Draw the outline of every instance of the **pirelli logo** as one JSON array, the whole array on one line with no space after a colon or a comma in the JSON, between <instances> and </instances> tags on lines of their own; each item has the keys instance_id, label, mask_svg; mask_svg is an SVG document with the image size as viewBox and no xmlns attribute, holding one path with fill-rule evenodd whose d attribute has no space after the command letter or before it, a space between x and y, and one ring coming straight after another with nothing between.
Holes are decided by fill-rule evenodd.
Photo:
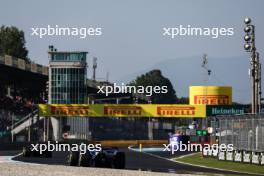
<instances>
[{"instance_id":1,"label":"pirelli logo","mask_svg":"<svg viewBox=\"0 0 264 176\"><path fill-rule=\"evenodd\" d=\"M116 116L120 115L133 116L138 116L142 115L142 108L139 106L105 106L104 109L104 114L107 115L111 115Z\"/></svg>"},{"instance_id":2,"label":"pirelli logo","mask_svg":"<svg viewBox=\"0 0 264 176\"><path fill-rule=\"evenodd\" d=\"M195 107L189 106L157 106L157 114L160 116L174 116L189 115L187 116L191 115L195 115Z\"/></svg>"},{"instance_id":3,"label":"pirelli logo","mask_svg":"<svg viewBox=\"0 0 264 176\"><path fill-rule=\"evenodd\" d=\"M51 114L55 116L88 116L89 114L89 107L87 106L50 106Z\"/></svg>"},{"instance_id":4,"label":"pirelli logo","mask_svg":"<svg viewBox=\"0 0 264 176\"><path fill-rule=\"evenodd\" d=\"M39 104L39 116L50 117L129 117L129 118L133 117L138 118L143 117L172 118L201 118L206 117L206 105L191 105L159 104L120 104L116 105L112 104Z\"/></svg>"},{"instance_id":5,"label":"pirelli logo","mask_svg":"<svg viewBox=\"0 0 264 176\"><path fill-rule=\"evenodd\" d=\"M199 104L216 105L229 105L229 96L227 95L195 95L194 98L194 104Z\"/></svg>"}]
</instances>

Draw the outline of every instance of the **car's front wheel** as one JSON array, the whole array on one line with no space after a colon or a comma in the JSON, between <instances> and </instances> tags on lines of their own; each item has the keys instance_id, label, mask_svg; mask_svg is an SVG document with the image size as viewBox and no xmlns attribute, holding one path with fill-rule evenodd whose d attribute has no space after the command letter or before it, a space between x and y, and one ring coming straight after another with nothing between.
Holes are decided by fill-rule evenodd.
<instances>
[{"instance_id":1,"label":"car's front wheel","mask_svg":"<svg viewBox=\"0 0 264 176\"><path fill-rule=\"evenodd\" d=\"M114 168L119 169L124 169L125 167L125 153L123 152L117 152L113 159L113 164Z\"/></svg>"},{"instance_id":2,"label":"car's front wheel","mask_svg":"<svg viewBox=\"0 0 264 176\"><path fill-rule=\"evenodd\" d=\"M69 165L72 166L78 166L79 160L79 152L75 151L74 151L70 153L68 160Z\"/></svg>"}]
</instances>

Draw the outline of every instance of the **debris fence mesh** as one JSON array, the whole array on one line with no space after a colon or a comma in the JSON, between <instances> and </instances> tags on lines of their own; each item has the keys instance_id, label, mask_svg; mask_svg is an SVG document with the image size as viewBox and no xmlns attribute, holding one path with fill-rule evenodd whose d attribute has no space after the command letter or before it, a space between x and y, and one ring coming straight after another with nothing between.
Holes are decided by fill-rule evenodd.
<instances>
[{"instance_id":1,"label":"debris fence mesh","mask_svg":"<svg viewBox=\"0 0 264 176\"><path fill-rule=\"evenodd\" d=\"M259 114L261 115L248 115L230 116L216 117L211 121L211 125L216 129L214 133L217 138L218 136L219 144L233 144L234 149L238 150L255 151L263 152L264 150L264 114Z\"/></svg>"}]
</instances>

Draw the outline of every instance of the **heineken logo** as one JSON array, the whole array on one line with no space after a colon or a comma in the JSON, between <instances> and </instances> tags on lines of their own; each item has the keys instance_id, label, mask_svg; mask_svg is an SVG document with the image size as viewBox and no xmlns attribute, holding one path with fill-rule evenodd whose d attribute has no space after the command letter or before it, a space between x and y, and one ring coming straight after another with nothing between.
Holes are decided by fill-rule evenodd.
<instances>
[{"instance_id":1,"label":"heineken logo","mask_svg":"<svg viewBox=\"0 0 264 176\"><path fill-rule=\"evenodd\" d=\"M221 114L225 115L230 114L244 114L244 109L237 109L233 108L229 109L221 108L212 108L212 114L216 114L221 115Z\"/></svg>"},{"instance_id":2,"label":"heineken logo","mask_svg":"<svg viewBox=\"0 0 264 176\"><path fill-rule=\"evenodd\" d=\"M234 106L230 105L225 106L217 105L219 106L215 105L217 106L207 106L207 116L224 115L241 115L246 113L246 106Z\"/></svg>"}]
</instances>

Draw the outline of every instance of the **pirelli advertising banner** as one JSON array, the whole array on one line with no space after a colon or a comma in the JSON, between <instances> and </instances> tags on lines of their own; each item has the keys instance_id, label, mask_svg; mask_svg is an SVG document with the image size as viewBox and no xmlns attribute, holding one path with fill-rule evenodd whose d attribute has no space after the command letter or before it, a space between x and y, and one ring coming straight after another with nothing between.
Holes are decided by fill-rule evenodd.
<instances>
[{"instance_id":1,"label":"pirelli advertising banner","mask_svg":"<svg viewBox=\"0 0 264 176\"><path fill-rule=\"evenodd\" d=\"M159 105L161 104L90 104L92 105L84 104L39 104L39 115L47 117L153 117L176 118L201 118L206 117L206 105L183 105L165 104Z\"/></svg>"},{"instance_id":2,"label":"pirelli advertising banner","mask_svg":"<svg viewBox=\"0 0 264 176\"><path fill-rule=\"evenodd\" d=\"M231 105L232 103L232 87L214 86L190 86L189 91L190 104L193 105L199 105L203 104L212 105Z\"/></svg>"}]
</instances>

